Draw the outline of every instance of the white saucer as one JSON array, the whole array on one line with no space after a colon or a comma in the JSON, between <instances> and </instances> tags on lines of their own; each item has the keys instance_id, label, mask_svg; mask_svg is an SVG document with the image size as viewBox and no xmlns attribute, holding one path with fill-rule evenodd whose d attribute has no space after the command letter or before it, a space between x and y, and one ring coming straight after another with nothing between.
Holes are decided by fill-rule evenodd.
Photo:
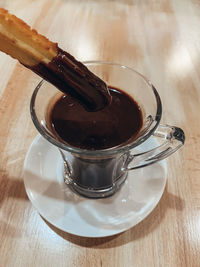
<instances>
[{"instance_id":1,"label":"white saucer","mask_svg":"<svg viewBox=\"0 0 200 267\"><path fill-rule=\"evenodd\" d=\"M114 196L103 199L89 199L79 196L71 191L63 182L62 169L62 160L59 152L57 148L49 143L42 136L37 136L30 147L24 163L24 181L27 194L33 205L42 216L53 225L64 231L75 235L87 237L102 237L109 236L120 233L132 227L144 219L155 207L159 201L163 193L166 182L166 163L163 161L147 167L129 172L127 180L120 190ZM147 148L148 145L146 141L138 150Z\"/></svg>"}]
</instances>

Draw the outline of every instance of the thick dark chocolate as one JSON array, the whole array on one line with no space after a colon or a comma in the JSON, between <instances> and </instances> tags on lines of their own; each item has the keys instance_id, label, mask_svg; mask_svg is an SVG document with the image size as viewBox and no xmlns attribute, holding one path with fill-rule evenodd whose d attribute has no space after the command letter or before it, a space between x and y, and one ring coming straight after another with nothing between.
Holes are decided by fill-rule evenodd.
<instances>
[{"instance_id":1,"label":"thick dark chocolate","mask_svg":"<svg viewBox=\"0 0 200 267\"><path fill-rule=\"evenodd\" d=\"M60 90L66 94L71 96L77 99L86 109L90 111L94 111L101 110L111 102L111 97L104 81L88 70L88 68L68 53L59 48L57 56L53 58L51 62L47 64L43 63L42 62L35 66L26 66L40 76L54 85Z\"/></svg>"},{"instance_id":2,"label":"thick dark chocolate","mask_svg":"<svg viewBox=\"0 0 200 267\"><path fill-rule=\"evenodd\" d=\"M143 121L142 117L142 113L137 103L127 94L116 88L109 88L112 98L112 102L102 110L95 112L89 112L82 107L76 100L69 96L64 95L53 104L48 115L49 126L57 138L62 140L72 146L89 150L93 150L106 149L120 145L129 140L133 140L137 135L142 126Z\"/></svg>"}]
</instances>

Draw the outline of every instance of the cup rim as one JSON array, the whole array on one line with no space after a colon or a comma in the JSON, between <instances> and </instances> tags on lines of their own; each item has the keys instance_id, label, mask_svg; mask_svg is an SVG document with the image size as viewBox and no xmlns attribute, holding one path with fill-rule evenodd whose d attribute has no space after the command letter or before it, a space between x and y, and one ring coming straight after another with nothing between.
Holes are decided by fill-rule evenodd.
<instances>
[{"instance_id":1,"label":"cup rim","mask_svg":"<svg viewBox=\"0 0 200 267\"><path fill-rule=\"evenodd\" d=\"M33 92L30 103L30 112L32 120L36 128L41 135L51 143L56 146L66 151L70 152L74 154L99 157L102 156L111 156L111 155L124 153L130 150L139 145L145 141L154 133L160 122L162 114L162 104L161 99L157 91L151 82L143 75L134 69L122 64L107 61L92 60L81 62L87 66L95 64L99 64L117 66L131 71L140 76L151 88L154 94L156 100L157 106L157 110L152 122L154 123L153 127L147 132L146 130L145 134L138 137L131 142L125 145L121 144L117 146L105 149L97 150L91 150L83 149L69 145L65 143L60 142L59 140L55 139L50 135L46 129L40 126L40 122L38 121L37 116L35 110L35 106L34 104L39 90L43 83L49 83L43 79L39 82ZM56 91L58 89L55 87Z\"/></svg>"}]
</instances>

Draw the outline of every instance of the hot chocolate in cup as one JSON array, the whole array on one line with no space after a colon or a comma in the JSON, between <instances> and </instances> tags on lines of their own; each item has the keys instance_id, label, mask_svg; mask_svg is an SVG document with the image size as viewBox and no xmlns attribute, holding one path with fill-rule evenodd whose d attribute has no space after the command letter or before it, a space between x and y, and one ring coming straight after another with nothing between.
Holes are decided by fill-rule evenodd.
<instances>
[{"instance_id":1,"label":"hot chocolate in cup","mask_svg":"<svg viewBox=\"0 0 200 267\"><path fill-rule=\"evenodd\" d=\"M43 80L38 84L33 93L30 106L32 119L40 134L59 149L61 157L63 161L63 178L66 184L74 191L86 197L95 198L101 198L113 195L123 184L127 177L129 171L147 166L167 157L179 149L184 143L185 138L183 130L174 126L164 125L160 125L162 113L162 106L160 97L157 91L150 81L136 71L128 67L110 62L91 61L84 63L87 67L91 71L107 83L109 86L112 97L112 101L110 105L102 110L97 112L88 112L76 100L64 95L60 92L51 84ZM135 148L150 138L158 138L162 141L157 147L151 148L139 154L135 154Z\"/></svg>"}]
</instances>

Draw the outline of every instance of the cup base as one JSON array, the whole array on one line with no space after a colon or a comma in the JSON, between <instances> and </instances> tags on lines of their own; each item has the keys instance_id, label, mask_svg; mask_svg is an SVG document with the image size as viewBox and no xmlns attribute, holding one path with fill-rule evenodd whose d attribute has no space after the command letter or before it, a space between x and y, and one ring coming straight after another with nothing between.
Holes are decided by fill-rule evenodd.
<instances>
[{"instance_id":1,"label":"cup base","mask_svg":"<svg viewBox=\"0 0 200 267\"><path fill-rule=\"evenodd\" d=\"M87 198L91 198L95 199L102 198L110 197L111 196L119 190L124 183L127 178L127 172L124 172L116 181L111 187L100 189L94 189L82 187L79 185L73 182L71 183L65 183L73 192L78 194ZM63 176L65 176L64 172L63 171Z\"/></svg>"}]
</instances>

